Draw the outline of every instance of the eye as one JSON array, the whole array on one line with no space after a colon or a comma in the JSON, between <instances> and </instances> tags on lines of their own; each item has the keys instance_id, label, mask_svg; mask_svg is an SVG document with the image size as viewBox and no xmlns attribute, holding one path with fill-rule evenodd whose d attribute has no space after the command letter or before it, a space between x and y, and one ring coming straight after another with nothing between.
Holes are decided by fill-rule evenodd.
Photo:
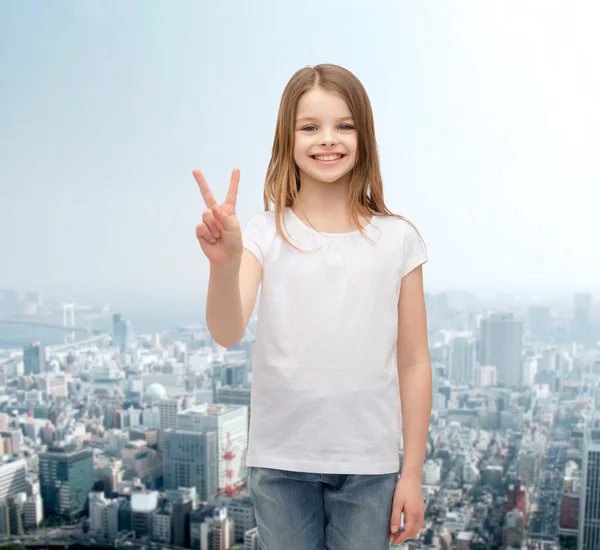
<instances>
[{"instance_id":1,"label":"eye","mask_svg":"<svg viewBox=\"0 0 600 550\"><path fill-rule=\"evenodd\" d=\"M310 129L315 129L316 131L316 127L314 125L310 125L303 128L304 131L314 131Z\"/></svg>"},{"instance_id":2,"label":"eye","mask_svg":"<svg viewBox=\"0 0 600 550\"><path fill-rule=\"evenodd\" d=\"M344 124L340 126L340 129L345 130L351 130L355 128L352 125L348 124Z\"/></svg>"}]
</instances>

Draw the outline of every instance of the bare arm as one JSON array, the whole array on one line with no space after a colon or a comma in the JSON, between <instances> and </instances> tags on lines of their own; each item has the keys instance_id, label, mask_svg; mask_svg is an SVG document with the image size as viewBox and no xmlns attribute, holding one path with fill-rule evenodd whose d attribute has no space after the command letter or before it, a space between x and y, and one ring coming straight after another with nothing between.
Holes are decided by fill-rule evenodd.
<instances>
[{"instance_id":1,"label":"bare arm","mask_svg":"<svg viewBox=\"0 0 600 550\"><path fill-rule=\"evenodd\" d=\"M422 473L431 414L432 392L432 381L430 360L428 346L426 314L424 298L422 266L419 266L404 277L402 281L401 292L398 308L399 319L398 336L398 371L401 397L404 452L402 475L411 475L420 478Z\"/></svg>"},{"instance_id":2,"label":"bare arm","mask_svg":"<svg viewBox=\"0 0 600 550\"><path fill-rule=\"evenodd\" d=\"M215 341L223 347L232 347L243 337L255 303L258 289L262 276L262 265L253 253L243 248L242 234L236 215L236 204L240 173L237 169L232 172L231 180L225 201L220 206L216 201L204 177L200 171L194 169L193 173L207 208L202 214L202 222L196 228L196 236L203 251L210 263L210 273L206 309L206 320L208 328Z\"/></svg>"},{"instance_id":3,"label":"bare arm","mask_svg":"<svg viewBox=\"0 0 600 550\"><path fill-rule=\"evenodd\" d=\"M239 264L226 263L220 264L211 264L206 309L206 319L208 328L215 341L220 345L227 348L236 344L244 335L255 304L262 275L262 267L257 257L248 250L244 250Z\"/></svg>"}]
</instances>

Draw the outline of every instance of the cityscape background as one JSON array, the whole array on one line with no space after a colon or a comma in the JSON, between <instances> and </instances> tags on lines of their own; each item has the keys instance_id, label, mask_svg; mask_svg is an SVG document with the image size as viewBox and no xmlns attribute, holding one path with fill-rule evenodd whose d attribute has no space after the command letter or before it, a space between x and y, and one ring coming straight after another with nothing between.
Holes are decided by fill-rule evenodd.
<instances>
[{"instance_id":1,"label":"cityscape background","mask_svg":"<svg viewBox=\"0 0 600 550\"><path fill-rule=\"evenodd\" d=\"M600 548L600 255L596 254L600 135L600 70L597 65L599 4L589 1L506 4L498 2L389 2L330 4L155 2L40 2L0 0L0 335L0 535L2 544L149 548L169 547L229 550L258 548L253 510L246 493L244 457L249 419L255 317L242 341L229 351L216 346L203 323L208 267L193 234L204 206L190 171L200 167L217 196L224 196L232 167L243 171L237 210L242 224L262 207L262 189L281 92L290 76L302 66L330 61L348 67L363 81L373 104L388 207L414 221L426 240L430 261L425 267L430 350L434 375L433 413L423 480L427 519L419 538L403 545L409 549Z\"/></svg>"}]
</instances>

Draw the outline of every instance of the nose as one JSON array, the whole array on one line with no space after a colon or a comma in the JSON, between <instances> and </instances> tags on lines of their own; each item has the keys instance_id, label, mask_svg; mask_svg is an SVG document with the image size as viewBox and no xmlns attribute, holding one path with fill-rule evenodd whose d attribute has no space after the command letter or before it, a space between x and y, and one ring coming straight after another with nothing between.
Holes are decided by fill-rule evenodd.
<instances>
[{"instance_id":1,"label":"nose","mask_svg":"<svg viewBox=\"0 0 600 550\"><path fill-rule=\"evenodd\" d=\"M336 141L334 137L330 134L326 134L322 136L321 141L321 145L325 147L330 147L336 144Z\"/></svg>"}]
</instances>

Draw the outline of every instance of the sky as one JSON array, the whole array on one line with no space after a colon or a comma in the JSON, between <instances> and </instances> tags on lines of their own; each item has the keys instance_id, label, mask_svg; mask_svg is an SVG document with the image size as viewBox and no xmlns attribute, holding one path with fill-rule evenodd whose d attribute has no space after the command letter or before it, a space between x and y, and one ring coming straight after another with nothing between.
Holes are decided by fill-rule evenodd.
<instances>
[{"instance_id":1,"label":"sky","mask_svg":"<svg viewBox=\"0 0 600 550\"><path fill-rule=\"evenodd\" d=\"M425 290L565 292L600 291L599 215L600 67L595 56L600 49L600 4L593 1L460 1L283 2L272 0L218 2L92 1L39 2L28 0L0 0L0 289L34 290L63 300L194 304L205 299L209 267L194 236L204 205L191 172L201 168L217 197L224 198L232 168L242 170L237 213L243 226L262 206L262 191L280 97L286 82L298 68L325 62L343 65L362 79L372 102L388 207L415 222L426 242L430 260L425 269Z\"/></svg>"}]
</instances>

